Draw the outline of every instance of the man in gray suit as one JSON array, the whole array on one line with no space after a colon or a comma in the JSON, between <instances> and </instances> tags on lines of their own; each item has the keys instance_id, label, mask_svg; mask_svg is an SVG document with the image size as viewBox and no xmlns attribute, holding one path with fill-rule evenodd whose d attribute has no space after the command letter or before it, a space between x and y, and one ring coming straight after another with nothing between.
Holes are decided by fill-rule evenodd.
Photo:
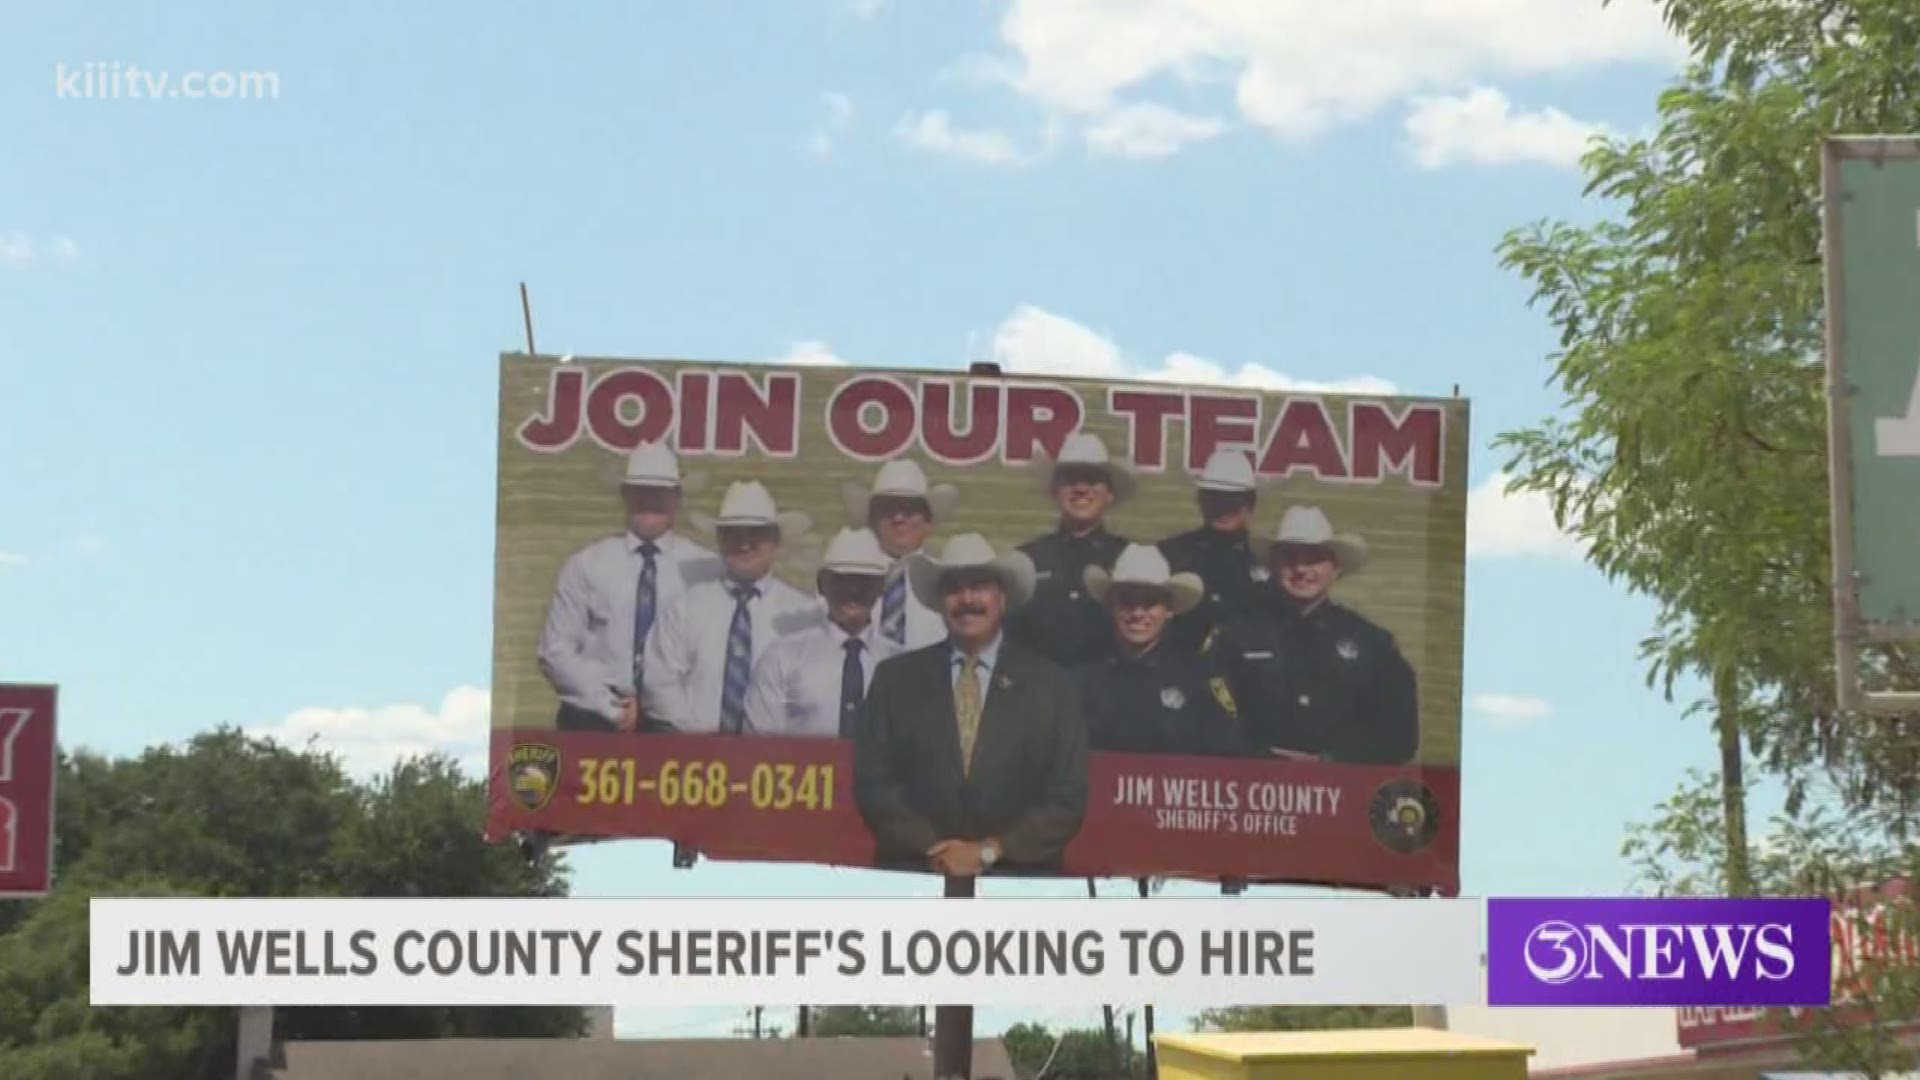
<instances>
[{"instance_id":1,"label":"man in gray suit","mask_svg":"<svg viewBox=\"0 0 1920 1080\"><path fill-rule=\"evenodd\" d=\"M1057 870L1067 845L1083 823L1087 790L1087 736L1075 686L1053 662L1004 638L1006 612L1032 596L1036 577L1031 560L1021 552L996 553L983 536L965 533L948 541L939 559L923 553L909 557L909 583L920 602L944 615L947 639L885 660L877 669L861 710L855 741L855 796L876 841L879 866L925 868L948 876L972 877L1000 866L1020 870Z\"/></svg>"}]
</instances>

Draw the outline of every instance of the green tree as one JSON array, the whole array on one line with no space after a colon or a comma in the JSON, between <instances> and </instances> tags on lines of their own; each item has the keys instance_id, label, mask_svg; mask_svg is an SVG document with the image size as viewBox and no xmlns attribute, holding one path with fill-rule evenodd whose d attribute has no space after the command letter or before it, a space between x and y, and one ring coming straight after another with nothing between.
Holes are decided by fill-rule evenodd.
<instances>
[{"instance_id":1,"label":"green tree","mask_svg":"<svg viewBox=\"0 0 1920 1080\"><path fill-rule=\"evenodd\" d=\"M811 1035L818 1037L832 1037L853 1036L857 1037L918 1036L921 1030L918 1010L910 1007L851 1006L816 1007L811 1013Z\"/></svg>"},{"instance_id":2,"label":"green tree","mask_svg":"<svg viewBox=\"0 0 1920 1080\"><path fill-rule=\"evenodd\" d=\"M1412 1009L1404 1006L1255 1006L1205 1009L1194 1022L1195 1031L1280 1031L1334 1029L1408 1027L1412 1025Z\"/></svg>"},{"instance_id":3,"label":"green tree","mask_svg":"<svg viewBox=\"0 0 1920 1080\"><path fill-rule=\"evenodd\" d=\"M224 1009L94 1009L87 1006L87 899L91 896L550 896L566 892L565 866L553 855L530 867L516 852L482 841L485 788L439 756L410 760L369 784L351 780L332 757L313 749L294 750L225 729L123 760L84 753L62 757L58 782L56 852L59 875L53 894L43 902L0 902L0 1080L22 1077L140 1078L197 1077L231 1068L235 1015ZM277 1010L276 1034L287 1039L579 1034L585 1014L573 1008L459 1008L381 1009L339 1007Z\"/></svg>"},{"instance_id":4,"label":"green tree","mask_svg":"<svg viewBox=\"0 0 1920 1080\"><path fill-rule=\"evenodd\" d=\"M1024 1022L1009 1027L1002 1033L1001 1040L1021 1080L1034 1080L1041 1067L1048 1062L1056 1041L1055 1036L1042 1024Z\"/></svg>"},{"instance_id":5,"label":"green tree","mask_svg":"<svg viewBox=\"0 0 1920 1080\"><path fill-rule=\"evenodd\" d=\"M1836 1007L1799 1014L1775 1009L1769 1019L1783 1031L1795 1034L1798 1052L1809 1069L1837 1070L1872 1078L1911 1072L1920 1060L1899 1038L1901 1028L1920 1018L1920 969L1911 953L1880 947L1887 943L1920 941L1920 915L1910 901L1896 900L1878 905L1876 926L1865 921L1873 906L1860 903L1860 886L1900 881L1920 882L1920 849L1911 838L1910 822L1898 814L1850 812L1835 792L1817 788L1802 806L1773 818L1764 839L1746 852L1756 892L1765 895L1812 895L1832 897L1843 916L1854 922L1857 939L1873 947L1860 957L1844 952L1836 989ZM1730 861L1725 832L1714 825L1719 783L1715 775L1694 771L1650 819L1630 826L1621 852L1635 869L1635 888L1660 896L1708 896L1725 894Z\"/></svg>"},{"instance_id":6,"label":"green tree","mask_svg":"<svg viewBox=\"0 0 1920 1080\"><path fill-rule=\"evenodd\" d=\"M1106 1037L1102 1030L1090 1028L1066 1029L1057 1036L1042 1024L1023 1023L1011 1026L1002 1035L1002 1040L1019 1076L1026 1080L1112 1080L1132 1076L1145 1078L1145 1055L1134 1055L1130 1069L1111 1061Z\"/></svg>"},{"instance_id":7,"label":"green tree","mask_svg":"<svg viewBox=\"0 0 1920 1080\"><path fill-rule=\"evenodd\" d=\"M1920 790L1914 726L1838 715L1834 702L1825 449L1819 142L1829 132L1909 131L1920 125L1920 70L1911 62L1920 33L1920 5L1900 0L1663 0L1667 22L1695 53L1685 75L1659 98L1659 127L1648 136L1600 141L1584 159L1587 187L1611 214L1596 224L1539 223L1506 236L1500 256L1523 276L1560 336L1551 379L1566 395L1571 414L1503 437L1519 489L1545 492L1562 524L1585 541L1594 565L1659 604L1655 630L1643 644L1650 683L1695 675L1713 686L1715 718L1748 744L1799 800L1807 784L1829 778L1852 801L1911 800ZM1920 685L1920 657L1912 650L1885 646L1867 656L1862 677L1869 686ZM1739 799L1724 797L1723 813L1739 811Z\"/></svg>"}]
</instances>

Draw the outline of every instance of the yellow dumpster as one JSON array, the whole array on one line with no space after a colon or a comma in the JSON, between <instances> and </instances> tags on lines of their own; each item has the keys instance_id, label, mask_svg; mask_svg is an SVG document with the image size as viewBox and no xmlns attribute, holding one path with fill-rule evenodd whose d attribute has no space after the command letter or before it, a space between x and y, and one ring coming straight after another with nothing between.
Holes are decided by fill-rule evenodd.
<instances>
[{"instance_id":1,"label":"yellow dumpster","mask_svg":"<svg viewBox=\"0 0 1920 1080\"><path fill-rule=\"evenodd\" d=\"M1155 1034L1160 1080L1450 1080L1526 1080L1530 1046L1423 1028L1185 1034Z\"/></svg>"}]
</instances>

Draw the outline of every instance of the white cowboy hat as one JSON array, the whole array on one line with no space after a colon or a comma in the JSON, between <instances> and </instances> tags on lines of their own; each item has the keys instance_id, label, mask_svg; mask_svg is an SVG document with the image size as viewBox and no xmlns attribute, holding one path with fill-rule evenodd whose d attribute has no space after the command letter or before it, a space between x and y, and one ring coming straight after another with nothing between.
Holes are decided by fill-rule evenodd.
<instances>
[{"instance_id":1,"label":"white cowboy hat","mask_svg":"<svg viewBox=\"0 0 1920 1080\"><path fill-rule=\"evenodd\" d=\"M1035 456L1034 465L1041 490L1051 499L1054 479L1058 468L1063 465L1077 465L1097 467L1105 470L1109 477L1109 483L1116 503L1130 496L1136 487L1136 479L1126 462L1110 457L1104 444L1096 435L1086 432L1076 432L1065 440L1057 458L1050 458L1043 449Z\"/></svg>"},{"instance_id":2,"label":"white cowboy hat","mask_svg":"<svg viewBox=\"0 0 1920 1080\"><path fill-rule=\"evenodd\" d=\"M678 488L695 493L705 486L706 476L701 473L689 473L683 478L676 455L661 443L642 443L629 455L621 482L621 486Z\"/></svg>"},{"instance_id":3,"label":"white cowboy hat","mask_svg":"<svg viewBox=\"0 0 1920 1080\"><path fill-rule=\"evenodd\" d=\"M1129 544L1116 561L1111 573L1097 564L1086 567L1083 576L1088 593L1097 603L1106 604L1111 586L1123 584L1149 586L1167 591L1170 595L1169 607L1174 615L1184 614L1198 604L1205 592L1204 582L1199 576L1190 572L1172 573L1168 561L1155 545Z\"/></svg>"},{"instance_id":4,"label":"white cowboy hat","mask_svg":"<svg viewBox=\"0 0 1920 1080\"><path fill-rule=\"evenodd\" d=\"M1206 490L1240 493L1253 492L1256 488L1255 470L1250 456L1243 450L1220 449L1210 456L1200 477L1196 482L1197 487Z\"/></svg>"},{"instance_id":5,"label":"white cowboy hat","mask_svg":"<svg viewBox=\"0 0 1920 1080\"><path fill-rule=\"evenodd\" d=\"M812 526L811 516L801 511L778 511L769 490L758 481L742 481L731 484L725 494L717 518L697 512L689 515L697 527L705 532L716 533L720 527L777 527L783 539L806 533Z\"/></svg>"},{"instance_id":6,"label":"white cowboy hat","mask_svg":"<svg viewBox=\"0 0 1920 1080\"><path fill-rule=\"evenodd\" d=\"M1283 545L1313 546L1331 549L1342 574L1353 574L1364 566L1368 556L1368 548L1363 538L1352 534L1335 534L1327 516L1320 508L1308 506L1294 506L1287 509L1283 515L1267 553L1270 558L1275 547Z\"/></svg>"},{"instance_id":7,"label":"white cowboy hat","mask_svg":"<svg viewBox=\"0 0 1920 1080\"><path fill-rule=\"evenodd\" d=\"M1012 550L999 555L984 537L977 533L965 533L947 541L939 558L922 552L906 556L906 570L913 595L921 605L935 611L941 610L943 595L940 585L940 576L949 570L983 568L997 573L1007 594L1007 606L1010 610L1027 601L1034 592L1036 571L1030 558L1023 552Z\"/></svg>"},{"instance_id":8,"label":"white cowboy hat","mask_svg":"<svg viewBox=\"0 0 1920 1080\"><path fill-rule=\"evenodd\" d=\"M838 574L884 577L890 571L893 560L881 548L873 532L867 529L844 528L831 540L826 549L820 569Z\"/></svg>"},{"instance_id":9,"label":"white cowboy hat","mask_svg":"<svg viewBox=\"0 0 1920 1080\"><path fill-rule=\"evenodd\" d=\"M910 459L902 458L886 462L877 473L869 490L851 482L843 483L841 490L846 510L851 520L864 523L868 520L870 502L874 497L885 496L921 499L927 503L932 519L941 520L958 504L960 492L956 486L946 483L929 485L926 475L919 464Z\"/></svg>"}]
</instances>

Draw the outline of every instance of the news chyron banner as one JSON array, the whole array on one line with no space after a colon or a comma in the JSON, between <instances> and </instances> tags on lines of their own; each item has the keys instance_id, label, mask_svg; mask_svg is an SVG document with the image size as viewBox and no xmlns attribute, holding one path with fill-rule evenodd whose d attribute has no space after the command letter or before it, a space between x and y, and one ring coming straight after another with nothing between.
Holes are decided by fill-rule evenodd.
<instances>
[{"instance_id":1,"label":"news chyron banner","mask_svg":"<svg viewBox=\"0 0 1920 1080\"><path fill-rule=\"evenodd\" d=\"M1461 677L1468 417L1465 401L926 371L507 356L501 357L490 834L665 838L707 857L968 873L976 855L996 874L1191 877L1457 892Z\"/></svg>"}]
</instances>

